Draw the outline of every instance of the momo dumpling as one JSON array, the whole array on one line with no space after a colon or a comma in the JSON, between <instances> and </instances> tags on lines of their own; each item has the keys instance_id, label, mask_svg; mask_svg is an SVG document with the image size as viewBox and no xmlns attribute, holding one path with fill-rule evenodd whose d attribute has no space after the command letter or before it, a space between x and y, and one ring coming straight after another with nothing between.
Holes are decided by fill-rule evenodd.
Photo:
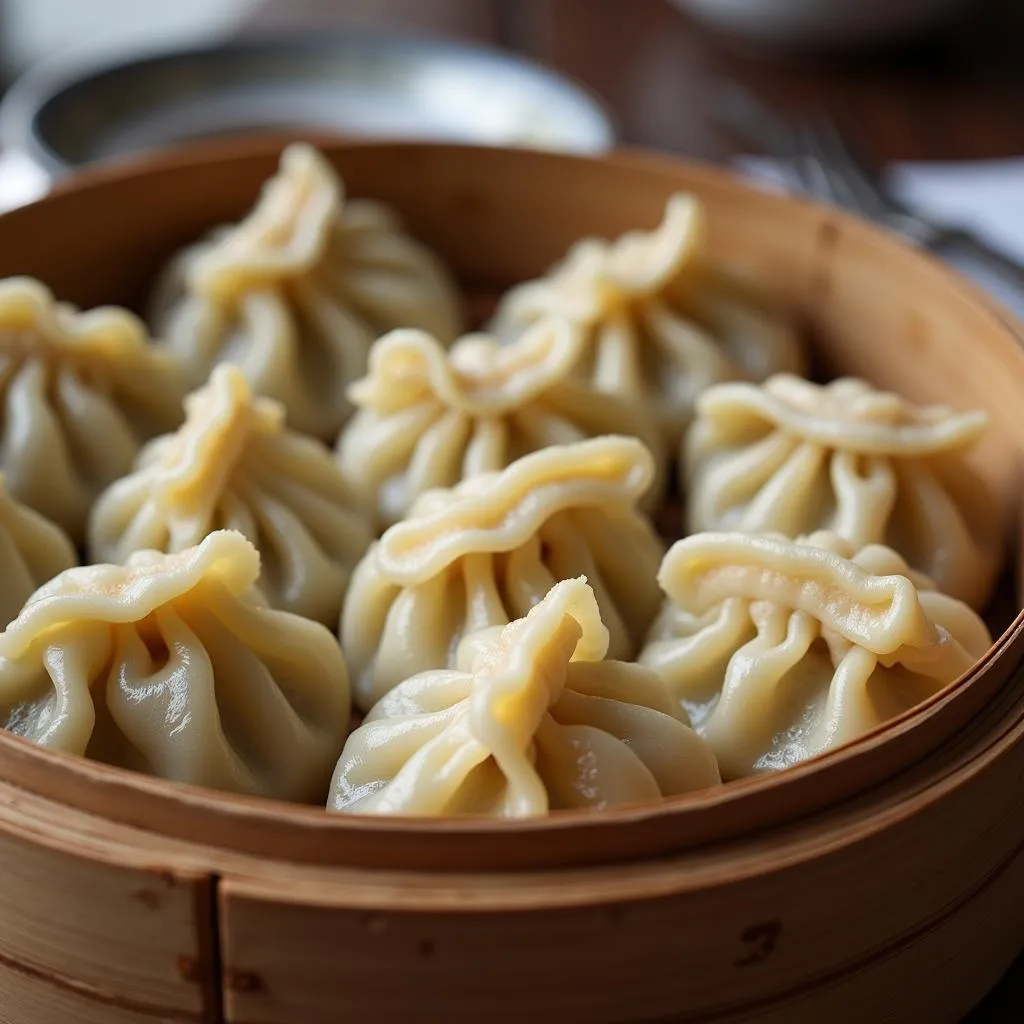
<instances>
[{"instance_id":1,"label":"momo dumpling","mask_svg":"<svg viewBox=\"0 0 1024 1024\"><path fill-rule=\"evenodd\" d=\"M89 553L96 562L124 562L133 551L149 549L175 553L194 546L217 529L237 530L259 549L262 567L260 588L272 606L335 626L351 570L366 551L373 537L370 518L324 444L285 428L283 407L273 400L256 397L238 367L219 365L208 384L185 399L186 422L176 433L155 439L140 452L133 472L110 486L97 500L89 521Z\"/></svg>"},{"instance_id":2,"label":"momo dumpling","mask_svg":"<svg viewBox=\"0 0 1024 1024\"><path fill-rule=\"evenodd\" d=\"M701 533L675 543L660 568L659 581L668 597L638 660L660 674L686 709L697 732L711 743L725 779L785 768L857 738L928 699L971 668L992 644L986 625L965 603L943 594L888 547L872 544L855 553L847 540L824 531L796 542L777 536L730 533Z\"/></svg>"},{"instance_id":3,"label":"momo dumpling","mask_svg":"<svg viewBox=\"0 0 1024 1024\"><path fill-rule=\"evenodd\" d=\"M579 329L563 318L542 319L513 344L503 346L484 334L463 336L449 351L423 331L398 330L377 341L371 351L369 374L349 391L358 410L342 433L338 448L339 461L347 477L377 506L381 522L387 526L404 517L419 494L436 487L450 487L471 476L501 469L531 451L605 434L633 435L656 454L660 479L645 495L645 505L655 502L660 492L662 449L656 423L643 407L597 390L572 374L583 340Z\"/></svg>"},{"instance_id":4,"label":"momo dumpling","mask_svg":"<svg viewBox=\"0 0 1024 1024\"><path fill-rule=\"evenodd\" d=\"M472 814L513 818L535 816L566 809L595 810L650 801L716 785L721 782L713 752L690 728L685 713L656 673L635 664L604 660L609 641L593 591L582 578L559 582L521 620L474 634L464 641L454 669L425 672L404 681L384 696L346 743L334 776L327 810L355 813L431 816Z\"/></svg>"},{"instance_id":5,"label":"momo dumpling","mask_svg":"<svg viewBox=\"0 0 1024 1024\"><path fill-rule=\"evenodd\" d=\"M696 398L710 384L729 379L761 380L777 371L801 372L805 360L794 325L747 286L706 263L703 255L704 211L697 198L679 193L668 201L662 223L653 232L631 232L612 242L591 238L578 243L546 277L514 288L503 298L494 320L494 330L504 337L514 337L540 317L552 314L564 315L583 327L585 343L578 369L599 390L617 394L656 414L665 442L673 452L690 420Z\"/></svg>"},{"instance_id":6,"label":"momo dumpling","mask_svg":"<svg viewBox=\"0 0 1024 1024\"><path fill-rule=\"evenodd\" d=\"M67 531L75 542L83 540L89 507L98 492L129 469L141 444L156 434L180 424L183 376L170 355L152 344L141 321L126 310L106 306L83 312L56 300L50 291L34 279L19 277L0 280L0 465L12 495Z\"/></svg>"},{"instance_id":7,"label":"momo dumpling","mask_svg":"<svg viewBox=\"0 0 1024 1024\"><path fill-rule=\"evenodd\" d=\"M99 565L69 569L38 590L0 638L0 722L11 733L41 745L164 778L233 792L303 802L322 802L347 731L350 714L348 677L341 651L329 629L299 616L267 608L254 588L260 569L258 551L237 532L214 532L197 547L169 555L148 551L132 554L125 566Z\"/></svg>"},{"instance_id":8,"label":"momo dumpling","mask_svg":"<svg viewBox=\"0 0 1024 1024\"><path fill-rule=\"evenodd\" d=\"M24 604L38 587L63 571L78 564L77 552L69 537L61 528L31 509L17 502L8 491L2 474L0 474L0 630L6 627L20 612Z\"/></svg>"},{"instance_id":9,"label":"momo dumpling","mask_svg":"<svg viewBox=\"0 0 1024 1024\"><path fill-rule=\"evenodd\" d=\"M215 364L226 361L240 365L257 392L282 401L291 427L333 442L350 411L345 389L365 372L371 342L390 329L406 326L426 330L446 343L454 339L460 328L459 299L445 269L431 252L405 234L393 210L375 201L346 199L341 181L325 158L309 145L295 144L284 150L278 173L265 186L257 205L245 219L184 251L171 262L158 285L151 313L153 329L185 363L194 387L204 383Z\"/></svg>"},{"instance_id":10,"label":"momo dumpling","mask_svg":"<svg viewBox=\"0 0 1024 1024\"><path fill-rule=\"evenodd\" d=\"M685 457L689 529L779 533L792 537L826 528L846 537L855 549L881 542L899 552L911 566L931 578L942 591L980 608L991 592L1001 560L1003 529L997 503L984 482L963 458L987 427L985 412L957 412L945 406L917 407L897 395L876 390L861 380L845 378L823 386L781 374L758 386L734 382L713 387L699 399L697 418L688 436Z\"/></svg>"},{"instance_id":11,"label":"momo dumpling","mask_svg":"<svg viewBox=\"0 0 1024 1024\"><path fill-rule=\"evenodd\" d=\"M341 616L341 639L351 673L357 706L366 711L399 682L423 671L452 667L458 643L471 632L509 622L526 614L559 581L585 575L595 592L603 620L610 632L609 657L625 660L633 658L662 601L655 577L664 547L637 504L655 477L654 459L638 440L621 437L606 437L543 449L521 458L502 471L470 478L451 490L430 491L421 496L408 519L389 528L354 571Z\"/></svg>"}]
</instances>

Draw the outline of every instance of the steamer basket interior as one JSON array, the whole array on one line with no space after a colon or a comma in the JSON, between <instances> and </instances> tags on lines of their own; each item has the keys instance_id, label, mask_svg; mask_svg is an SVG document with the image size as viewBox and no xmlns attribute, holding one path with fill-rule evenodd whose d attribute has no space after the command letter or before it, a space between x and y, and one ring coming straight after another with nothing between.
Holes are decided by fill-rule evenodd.
<instances>
[{"instance_id":1,"label":"steamer basket interior","mask_svg":"<svg viewBox=\"0 0 1024 1024\"><path fill-rule=\"evenodd\" d=\"M708 206L711 251L724 263L764 284L804 324L822 368L831 374L856 374L919 401L985 408L992 425L974 460L1002 500L1008 536L1018 536L1024 444L1018 417L1024 398L1024 356L1013 324L969 285L938 264L837 212L756 192L720 173L640 154L593 160L532 152L419 144L365 144L327 149L351 193L394 203L414 233L446 257L473 301L483 305L508 286L541 273L581 235L611 235L656 224L666 198L677 189L695 192ZM919 708L843 749L778 775L731 783L719 791L595 815L563 814L521 823L446 820L426 822L329 816L320 810L227 796L130 774L32 747L0 734L0 773L8 783L105 818L173 838L313 864L456 870L558 867L648 857L729 838L804 816L867 790L941 748L976 718L1010 677L1024 651L1024 616L1017 616L976 669ZM234 142L88 174L59 193L0 218L0 275L31 274L44 280L60 297L87 306L116 301L139 309L157 268L174 249L245 211L276 164L281 144L244 147Z\"/></svg>"}]
</instances>

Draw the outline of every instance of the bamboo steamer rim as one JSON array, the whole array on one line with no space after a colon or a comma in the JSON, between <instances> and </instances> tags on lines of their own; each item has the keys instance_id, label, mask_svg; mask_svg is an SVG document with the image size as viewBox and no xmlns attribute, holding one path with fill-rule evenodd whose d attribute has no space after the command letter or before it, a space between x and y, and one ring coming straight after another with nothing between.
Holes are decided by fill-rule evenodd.
<instances>
[{"instance_id":1,"label":"bamboo steamer rim","mask_svg":"<svg viewBox=\"0 0 1024 1024\"><path fill-rule=\"evenodd\" d=\"M841 747L782 772L732 782L722 787L647 804L593 812L558 812L544 818L517 820L454 818L429 819L331 815L321 809L223 793L146 776L43 748L0 732L0 772L11 784L130 826L172 837L295 862L392 868L470 869L537 868L603 863L661 855L690 846L729 839L837 804L896 774L936 749L934 735L956 733L943 723L974 717L1010 676L1010 654L1024 643L1024 611L1019 614L972 670L917 707ZM601 158L476 146L378 141L337 142L320 137L313 139L336 164L359 154L382 161L444 157L486 167L488 162L547 163L565 175L592 163L667 179L676 187L751 194L753 190L732 174L652 153L620 151ZM50 196L5 215L4 220L33 218L40 207L93 199L132 181L156 183L179 171L200 173L211 168L273 168L286 138L210 143L89 170L60 185ZM759 194L759 202L784 206L795 216L811 217L834 233L868 237L896 262L923 264L944 288L957 293L986 314L1003 347L1024 365L1024 332L1004 309L939 262L846 215L801 199Z\"/></svg>"},{"instance_id":2,"label":"bamboo steamer rim","mask_svg":"<svg viewBox=\"0 0 1024 1024\"><path fill-rule=\"evenodd\" d=\"M822 857L891 830L938 805L1012 752L1024 739L1024 697L1019 678L1002 692L1004 699L968 733L960 735L915 768L866 795L759 834L739 836L713 848L686 849L664 858L589 866L574 871L546 870L531 872L466 872L446 878L451 886L438 886L436 872L386 871L375 885L374 873L344 868L329 873L338 886L339 907L371 909L386 904L390 910L465 910L472 895L489 910L515 911L614 903L618 899L655 899L684 892L698 892L807 865ZM332 900L324 891L325 869L310 866L308 878L296 877L294 863L248 865L255 875L264 876L269 893L284 887L291 902L330 907ZM1023 842L1012 851L1014 856L1024 850ZM459 881L472 889L458 889Z\"/></svg>"},{"instance_id":3,"label":"bamboo steamer rim","mask_svg":"<svg viewBox=\"0 0 1024 1024\"><path fill-rule=\"evenodd\" d=\"M588 865L577 870L545 869L534 871L462 871L448 875L440 886L436 871L404 868L368 872L355 866L306 864L159 837L119 823L114 829L96 828L96 819L73 808L70 813L50 798L26 794L5 818L4 829L26 835L33 843L59 851L68 849L69 835L76 835L75 852L101 863L145 868L155 861L173 871L211 871L269 893L286 892L290 903L349 909L430 910L466 911L476 904L489 910L513 911L614 903L619 899L653 899L683 892L695 892L800 867L833 852L886 832L943 801L1011 754L1024 739L1024 676L1018 673L980 719L917 765L866 794L759 834L740 836L711 848L677 850L673 855L636 862Z\"/></svg>"}]
</instances>

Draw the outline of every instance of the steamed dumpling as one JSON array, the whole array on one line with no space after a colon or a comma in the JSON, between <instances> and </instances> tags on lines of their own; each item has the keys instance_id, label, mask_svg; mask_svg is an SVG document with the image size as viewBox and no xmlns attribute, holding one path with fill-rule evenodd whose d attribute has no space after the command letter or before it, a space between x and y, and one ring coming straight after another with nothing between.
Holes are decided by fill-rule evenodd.
<instances>
[{"instance_id":1,"label":"steamed dumpling","mask_svg":"<svg viewBox=\"0 0 1024 1024\"><path fill-rule=\"evenodd\" d=\"M37 588L61 572L78 564L78 557L71 540L61 528L15 500L8 491L3 475L0 473L0 629L5 628L20 612L24 604Z\"/></svg>"},{"instance_id":2,"label":"steamed dumpling","mask_svg":"<svg viewBox=\"0 0 1024 1024\"><path fill-rule=\"evenodd\" d=\"M1003 532L997 504L983 480L967 465L964 456L988 426L984 411L960 413L943 406L919 407L857 379L841 379L823 386L782 374L758 386L734 382L709 389L698 402L698 416L689 435L686 454L689 529L781 533L792 537L825 528L846 537L855 549L880 541L895 549L915 568L930 576L942 591L980 608L990 594L1000 564Z\"/></svg>"},{"instance_id":3,"label":"steamed dumpling","mask_svg":"<svg viewBox=\"0 0 1024 1024\"><path fill-rule=\"evenodd\" d=\"M20 277L0 281L0 466L12 495L60 526L77 542L82 541L91 500L109 483L129 470L141 443L181 422L182 374L169 354L152 345L141 321L125 310L106 306L83 312L56 300L47 288L33 279Z\"/></svg>"},{"instance_id":4,"label":"steamed dumpling","mask_svg":"<svg viewBox=\"0 0 1024 1024\"><path fill-rule=\"evenodd\" d=\"M90 556L96 561L124 562L133 551L150 549L174 553L196 545L216 529L234 529L246 536L259 550L262 562L261 589L271 605L335 626L351 570L372 541L371 518L341 474L329 450L319 442L285 428L283 407L271 400L256 397L237 366L217 366L209 383L186 399L187 419L177 433L156 439L141 451L132 474L114 483L96 502L89 523Z\"/></svg>"},{"instance_id":5,"label":"steamed dumpling","mask_svg":"<svg viewBox=\"0 0 1024 1024\"><path fill-rule=\"evenodd\" d=\"M348 812L429 816L469 814L519 818L565 809L598 809L653 800L715 785L720 781L714 754L691 730L684 711L655 672L634 664L604 660L609 640L593 591L582 578L557 583L523 619L473 635L464 642L456 669L426 672L402 682L379 702L347 742L335 772L327 809Z\"/></svg>"},{"instance_id":6,"label":"steamed dumpling","mask_svg":"<svg viewBox=\"0 0 1024 1024\"><path fill-rule=\"evenodd\" d=\"M992 644L986 625L966 604L943 594L892 550L876 544L854 553L848 542L834 534L820 533L800 541L762 535L704 533L677 542L665 558L658 579L668 598L639 659L658 672L685 706L697 731L712 745L725 779L790 766L852 740L923 702L970 669Z\"/></svg>"},{"instance_id":7,"label":"steamed dumpling","mask_svg":"<svg viewBox=\"0 0 1024 1024\"><path fill-rule=\"evenodd\" d=\"M661 602L655 576L664 549L652 526L636 505L654 479L654 459L637 439L605 437L547 449L522 457L503 471L471 478L452 490L429 491L416 502L410 518L390 528L355 569L340 619L342 643L352 673L356 704L365 711L401 681L424 671L451 667L460 639L482 628L505 624L526 614L558 581L585 575L594 589L603 620L610 631L609 657L625 660L633 657Z\"/></svg>"},{"instance_id":8,"label":"steamed dumpling","mask_svg":"<svg viewBox=\"0 0 1024 1024\"><path fill-rule=\"evenodd\" d=\"M446 271L431 252L405 234L393 210L374 201L346 199L343 185L326 159L310 146L296 144L285 149L277 175L268 182L257 205L245 219L184 251L172 261L159 285L152 312L153 327L187 366L193 387L204 383L215 364L224 361L240 365L256 391L284 403L290 427L333 442L349 411L345 388L365 373L370 345L384 331L403 326L422 328L447 343L457 335L460 325L458 298Z\"/></svg>"},{"instance_id":9,"label":"steamed dumpling","mask_svg":"<svg viewBox=\"0 0 1024 1024\"><path fill-rule=\"evenodd\" d=\"M341 435L338 450L342 470L378 508L380 520L387 526L404 517L416 498L427 489L452 486L473 475L502 469L520 456L545 447L604 434L636 435L659 457L663 451L655 421L644 407L598 391L570 373L578 361L583 340L580 331L564 319L547 318L528 331L515 344L502 346L486 335L466 335L448 351L427 333L409 330L396 331L379 340L371 350L369 375L354 385L349 394L359 409ZM655 485L644 496L648 503L656 500L660 487Z\"/></svg>"},{"instance_id":10,"label":"steamed dumpling","mask_svg":"<svg viewBox=\"0 0 1024 1024\"><path fill-rule=\"evenodd\" d=\"M779 371L801 372L804 360L794 324L745 286L706 264L703 253L704 211L697 198L679 193L668 201L662 223L653 232L631 232L612 242L591 238L578 243L546 277L514 288L503 298L495 319L495 330L512 338L540 317L554 313L569 317L583 327L586 340L578 369L599 390L617 394L656 414L666 444L674 450L691 418L696 397L711 384L728 379L760 380Z\"/></svg>"},{"instance_id":11,"label":"steamed dumpling","mask_svg":"<svg viewBox=\"0 0 1024 1024\"><path fill-rule=\"evenodd\" d=\"M259 574L259 553L238 533L218 531L194 548L170 556L149 551L132 554L126 566L99 565L67 570L35 593L19 616L0 636L0 720L8 731L40 745L173 780L235 792L296 801L321 802L346 735L350 712L347 671L335 638L325 627L295 615L268 609L253 588Z\"/></svg>"}]
</instances>

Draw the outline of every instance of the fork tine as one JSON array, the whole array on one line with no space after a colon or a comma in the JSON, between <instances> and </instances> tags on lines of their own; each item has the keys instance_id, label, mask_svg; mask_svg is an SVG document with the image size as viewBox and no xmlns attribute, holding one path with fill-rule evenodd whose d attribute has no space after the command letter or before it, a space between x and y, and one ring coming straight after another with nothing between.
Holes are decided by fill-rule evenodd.
<instances>
[{"instance_id":1,"label":"fork tine","mask_svg":"<svg viewBox=\"0 0 1024 1024\"><path fill-rule=\"evenodd\" d=\"M847 168L852 176L871 188L875 188L875 177L862 160L854 151L849 142L839 131L834 121L819 113L812 120L815 132L821 143L823 148L837 163Z\"/></svg>"},{"instance_id":2,"label":"fork tine","mask_svg":"<svg viewBox=\"0 0 1024 1024\"><path fill-rule=\"evenodd\" d=\"M727 79L718 81L713 92L713 115L720 124L772 155L794 176L801 191L817 200L845 208L869 219L883 217L890 207L871 176L848 148L834 124L822 115L792 120L773 109L760 97L738 83Z\"/></svg>"},{"instance_id":3,"label":"fork tine","mask_svg":"<svg viewBox=\"0 0 1024 1024\"><path fill-rule=\"evenodd\" d=\"M882 193L880 186L859 160L855 157L833 122L820 115L807 123L801 137L805 147L823 165L838 201L841 205L870 218L883 217L890 209L891 205Z\"/></svg>"},{"instance_id":4,"label":"fork tine","mask_svg":"<svg viewBox=\"0 0 1024 1024\"><path fill-rule=\"evenodd\" d=\"M794 159L805 192L818 200L845 208L859 211L860 207L857 196L850 191L843 179L835 174L823 150L819 140L809 125L801 121L797 126L795 133L797 153Z\"/></svg>"},{"instance_id":5,"label":"fork tine","mask_svg":"<svg viewBox=\"0 0 1024 1024\"><path fill-rule=\"evenodd\" d=\"M738 83L729 79L722 79L717 81L711 91L712 115L719 124L738 135L747 143L752 143L767 153L779 158L789 158L794 146L793 126L778 112L768 106L762 98Z\"/></svg>"}]
</instances>

